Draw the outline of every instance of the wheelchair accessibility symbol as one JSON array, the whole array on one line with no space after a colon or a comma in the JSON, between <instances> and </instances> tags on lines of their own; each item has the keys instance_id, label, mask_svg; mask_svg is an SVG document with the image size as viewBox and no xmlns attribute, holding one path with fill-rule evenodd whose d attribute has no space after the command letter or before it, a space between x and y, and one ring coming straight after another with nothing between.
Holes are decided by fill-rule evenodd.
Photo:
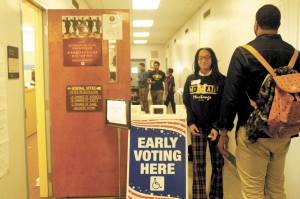
<instances>
[{"instance_id":1,"label":"wheelchair accessibility symbol","mask_svg":"<svg viewBox=\"0 0 300 199\"><path fill-rule=\"evenodd\" d=\"M150 179L150 190L153 191L164 191L164 183L165 185L164 180L165 180L163 176L151 176Z\"/></svg>"}]
</instances>

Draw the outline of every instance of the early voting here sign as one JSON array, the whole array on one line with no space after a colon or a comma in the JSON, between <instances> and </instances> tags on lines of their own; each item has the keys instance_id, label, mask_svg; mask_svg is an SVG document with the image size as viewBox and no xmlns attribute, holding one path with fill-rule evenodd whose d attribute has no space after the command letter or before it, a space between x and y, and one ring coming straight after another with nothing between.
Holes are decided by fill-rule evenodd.
<instances>
[{"instance_id":1,"label":"early voting here sign","mask_svg":"<svg viewBox=\"0 0 300 199\"><path fill-rule=\"evenodd\" d=\"M128 162L129 160L128 169L127 198L130 199L172 199L174 198L187 199L187 150L186 152L187 143L186 120L184 119L146 119L134 120L133 118L129 135ZM174 118L177 116L173 115Z\"/></svg>"}]
</instances>

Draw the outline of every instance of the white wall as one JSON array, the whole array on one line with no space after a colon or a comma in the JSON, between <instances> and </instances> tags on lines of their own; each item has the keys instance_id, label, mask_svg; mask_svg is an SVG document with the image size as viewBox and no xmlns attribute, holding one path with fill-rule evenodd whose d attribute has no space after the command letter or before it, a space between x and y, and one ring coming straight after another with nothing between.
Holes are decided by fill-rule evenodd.
<instances>
[{"instance_id":1,"label":"white wall","mask_svg":"<svg viewBox=\"0 0 300 199\"><path fill-rule=\"evenodd\" d=\"M299 152L300 150L300 138L294 138L293 140L292 138L290 149L287 156L285 174L287 180L285 188L289 199L294 199L299 198L300 193L300 189L296 186L300 184L300 178L299 180L300 172L299 168L300 158ZM291 9L289 10L293 12L293 14L290 20L290 24L295 27L297 31L294 30L290 33L295 35L291 38L291 40L293 45L299 50L300 48L300 35L298 34L300 30L300 14L296 14L300 12L300 2L296 1L293 5L294 8L298 8L297 9L295 14L295 9Z\"/></svg>"},{"instance_id":2,"label":"white wall","mask_svg":"<svg viewBox=\"0 0 300 199\"><path fill-rule=\"evenodd\" d=\"M158 45L160 44L154 45L133 45L135 44L131 45L131 59L145 59L146 61L145 66L146 64L146 70L150 69L150 62L151 60L155 60L160 62L160 70L165 71L166 69L166 60L165 45ZM153 58L151 55L152 50L153 51L158 51L158 56L157 58Z\"/></svg>"},{"instance_id":3,"label":"white wall","mask_svg":"<svg viewBox=\"0 0 300 199\"><path fill-rule=\"evenodd\" d=\"M199 12L197 12L168 42L167 41L166 47L166 51L168 63L169 66L173 66L174 70L173 74L175 79L176 88L183 88L187 76L193 72L193 63L195 54L200 45L199 42L200 37L199 33L200 29L199 18ZM182 104L182 96L177 94L175 96L175 100L177 104ZM188 28L188 32L186 34L185 32Z\"/></svg>"},{"instance_id":4,"label":"white wall","mask_svg":"<svg viewBox=\"0 0 300 199\"><path fill-rule=\"evenodd\" d=\"M0 8L0 23L4 27L0 32L0 42L4 43L6 53L6 46L9 45L14 46L19 48L19 56L20 64L19 66L21 78L13 80L8 80L7 87L8 118L9 154L9 170L0 180L0 199L27 199L27 187L26 164L25 135L24 97L22 63L22 43L20 1L18 0L0 0L1 7ZM7 66L7 61L5 58L5 66ZM7 58L7 54L3 55Z\"/></svg>"},{"instance_id":5,"label":"white wall","mask_svg":"<svg viewBox=\"0 0 300 199\"><path fill-rule=\"evenodd\" d=\"M192 73L192 64L196 50L201 47L210 47L214 49L218 58L219 67L221 72L226 75L231 56L235 48L246 43L255 38L253 27L255 19L255 14L258 8L265 4L270 3L277 5L282 13L282 24L279 31L284 40L299 48L300 37L298 33L300 30L300 17L296 12L300 13L300 3L296 0L265 0L261 1L257 0L208 0L200 9L166 44L166 52L169 64L175 66L175 76L176 84L182 86L187 76ZM300 158L298 154L300 150L300 137L292 140L290 151L287 157L286 168L286 186L287 198L292 199L298 199L300 194L300 189L297 189L296 185L300 184L300 172L299 168ZM235 143L234 132L230 132L230 137L231 141L229 147L229 151L235 155ZM203 14L210 8L212 13L207 18L203 19ZM189 27L189 33L185 35L184 30ZM176 70L180 75L176 76ZM174 39L176 39L176 43L174 45Z\"/></svg>"},{"instance_id":6,"label":"white wall","mask_svg":"<svg viewBox=\"0 0 300 199\"><path fill-rule=\"evenodd\" d=\"M72 0L31 0L34 2L38 2L36 3L42 6L47 9L76 9L72 4ZM87 9L89 8L85 2L80 0L76 1L79 3L79 9Z\"/></svg>"}]
</instances>

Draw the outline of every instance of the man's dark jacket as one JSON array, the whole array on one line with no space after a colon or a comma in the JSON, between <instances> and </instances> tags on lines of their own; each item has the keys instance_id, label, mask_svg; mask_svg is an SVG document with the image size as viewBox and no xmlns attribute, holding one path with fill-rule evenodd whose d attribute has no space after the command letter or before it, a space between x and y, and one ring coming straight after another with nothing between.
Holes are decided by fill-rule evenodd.
<instances>
[{"instance_id":1,"label":"man's dark jacket","mask_svg":"<svg viewBox=\"0 0 300 199\"><path fill-rule=\"evenodd\" d=\"M242 47L238 47L234 52L231 59L227 75L221 106L221 110L219 124L219 128L224 128L228 130L232 129L234 125L233 122L237 112L238 115L238 126L245 124L250 114L253 110L249 101L248 96L255 101L258 95L259 90L268 72L256 58L248 51ZM294 52L294 47L282 40L281 35L274 35L266 34L257 36L254 40L248 43L258 51L274 69L284 66L287 66ZM298 57L294 67L300 73L300 58Z\"/></svg>"}]
</instances>

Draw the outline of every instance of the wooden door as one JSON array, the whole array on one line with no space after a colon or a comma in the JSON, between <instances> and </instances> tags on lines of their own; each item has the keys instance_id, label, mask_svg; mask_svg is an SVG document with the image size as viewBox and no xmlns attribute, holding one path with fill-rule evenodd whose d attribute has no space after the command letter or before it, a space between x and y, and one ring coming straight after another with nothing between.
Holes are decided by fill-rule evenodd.
<instances>
[{"instance_id":1,"label":"wooden door","mask_svg":"<svg viewBox=\"0 0 300 199\"><path fill-rule=\"evenodd\" d=\"M130 31L129 10L49 10L48 15L49 59L50 103L52 170L53 196L57 197L108 196L113 196L118 195L118 142L117 129L105 126L105 98L119 98L130 99ZM102 64L93 66L64 66L63 38L64 34L62 18L63 20L67 16L80 18L90 16L101 16L104 14L116 14L122 15L123 25L123 39L117 41L117 83L109 83L108 40L101 40L101 54ZM74 112L67 111L67 97L66 93L67 87L73 85L101 85L102 89L102 111L86 112L72 111ZM121 184L122 194L125 194L126 177L127 145L127 130L122 130L121 142L121 151L122 149L121 162L122 167L121 174ZM69 31L73 31L71 26Z\"/></svg>"}]
</instances>

